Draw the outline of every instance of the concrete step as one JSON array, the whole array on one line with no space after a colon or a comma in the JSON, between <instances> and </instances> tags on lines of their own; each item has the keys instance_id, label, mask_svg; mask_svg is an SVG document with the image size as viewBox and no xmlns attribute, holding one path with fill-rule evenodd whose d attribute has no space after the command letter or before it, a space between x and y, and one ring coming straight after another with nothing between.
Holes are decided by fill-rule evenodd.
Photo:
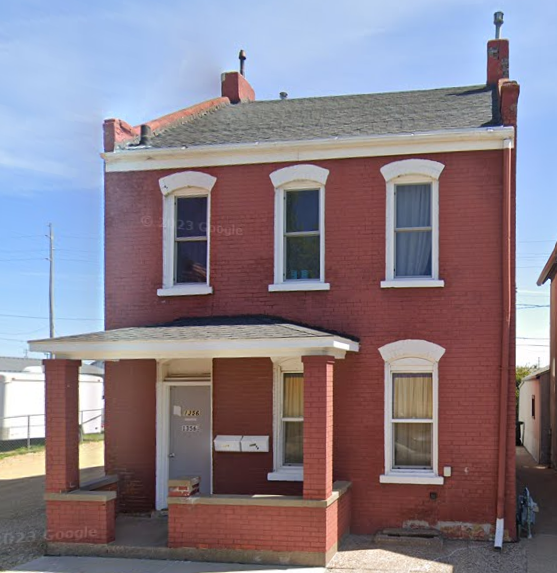
<instances>
[{"instance_id":1,"label":"concrete step","mask_svg":"<svg viewBox=\"0 0 557 573\"><path fill-rule=\"evenodd\" d=\"M439 531L432 528L387 528L375 535L375 543L382 545L399 545L422 546L441 549L443 545L443 540Z\"/></svg>"}]
</instances>

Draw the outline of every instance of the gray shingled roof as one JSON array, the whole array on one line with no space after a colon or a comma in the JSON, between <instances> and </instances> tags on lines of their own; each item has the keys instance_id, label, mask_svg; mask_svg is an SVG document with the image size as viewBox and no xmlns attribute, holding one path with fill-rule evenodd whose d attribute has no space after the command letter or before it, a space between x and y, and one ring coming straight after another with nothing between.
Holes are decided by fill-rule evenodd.
<instances>
[{"instance_id":1,"label":"gray shingled roof","mask_svg":"<svg viewBox=\"0 0 557 573\"><path fill-rule=\"evenodd\" d=\"M483 85L418 91L293 99L249 102L222 106L180 124L176 124L156 134L151 142L153 148L187 147L205 145L261 142L268 141L307 140L340 137L409 133L494 126L502 124L498 113L496 89Z\"/></svg>"},{"instance_id":2,"label":"gray shingled roof","mask_svg":"<svg viewBox=\"0 0 557 573\"><path fill-rule=\"evenodd\" d=\"M27 358L19 357L6 357L0 356L0 372L22 372L26 367L35 366L42 366L42 359Z\"/></svg>"},{"instance_id":3,"label":"gray shingled roof","mask_svg":"<svg viewBox=\"0 0 557 573\"><path fill-rule=\"evenodd\" d=\"M142 340L173 341L230 340L285 339L327 337L338 334L331 331L320 330L291 322L281 318L261 315L251 316L219 317L185 318L166 324L150 326L122 328L79 335L75 335L55 338L52 342L101 342L105 343L114 342L128 342ZM44 339L30 342L47 342L51 339ZM341 335L348 339L357 340L350 336Z\"/></svg>"}]
</instances>

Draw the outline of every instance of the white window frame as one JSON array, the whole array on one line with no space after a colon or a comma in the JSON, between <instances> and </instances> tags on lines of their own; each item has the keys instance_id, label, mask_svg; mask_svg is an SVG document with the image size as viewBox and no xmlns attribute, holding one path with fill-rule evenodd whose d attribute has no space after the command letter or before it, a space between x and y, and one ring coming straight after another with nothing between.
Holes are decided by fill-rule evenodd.
<instances>
[{"instance_id":1,"label":"white window frame","mask_svg":"<svg viewBox=\"0 0 557 573\"><path fill-rule=\"evenodd\" d=\"M303 481L303 465L284 465L283 419L283 382L285 374L303 374L303 367L300 357L286 359L274 359L273 376L273 471L268 474L268 481Z\"/></svg>"},{"instance_id":2,"label":"white window frame","mask_svg":"<svg viewBox=\"0 0 557 573\"><path fill-rule=\"evenodd\" d=\"M268 291L273 292L304 291L313 291L330 290L330 284L325 282L325 185L329 174L328 170L314 165L304 164L283 168L270 173L270 177L275 189L275 220L274 224L275 236L274 261L274 283L269 285ZM284 232L285 228L285 194L289 191L302 191L304 190L319 190L319 226L320 248L320 278L308 280L288 280L284 278L285 264Z\"/></svg>"},{"instance_id":3,"label":"white window frame","mask_svg":"<svg viewBox=\"0 0 557 573\"><path fill-rule=\"evenodd\" d=\"M386 256L385 279L381 283L381 288L408 288L431 287L444 287L444 281L439 279L439 178L445 166L441 163L434 161L422 159L407 159L386 164L380 170L386 182ZM432 237L432 277L420 277L396 278L395 273L395 223L396 213L395 196L396 186L408 184L431 184L431 201L432 211L431 215Z\"/></svg>"},{"instance_id":4,"label":"white window frame","mask_svg":"<svg viewBox=\"0 0 557 573\"><path fill-rule=\"evenodd\" d=\"M440 346L424 340L402 340L385 345L379 349L385 364L385 388L384 392L385 400L384 407L385 413L384 442L385 472L379 478L380 483L440 485L444 484L444 478L438 474L438 443L439 439L438 424L438 363L446 350ZM433 386L432 456L432 469L401 469L393 467L394 463L393 449L394 447L392 409L393 391L393 373L431 373Z\"/></svg>"},{"instance_id":5,"label":"white window frame","mask_svg":"<svg viewBox=\"0 0 557 573\"><path fill-rule=\"evenodd\" d=\"M205 173L193 171L183 171L160 179L159 183L163 198L163 287L157 290L158 296L180 296L212 294L213 290L210 284L211 204L211 190L216 182L216 178ZM207 283L175 283L175 249L176 215L176 199L183 197L207 197Z\"/></svg>"}]
</instances>

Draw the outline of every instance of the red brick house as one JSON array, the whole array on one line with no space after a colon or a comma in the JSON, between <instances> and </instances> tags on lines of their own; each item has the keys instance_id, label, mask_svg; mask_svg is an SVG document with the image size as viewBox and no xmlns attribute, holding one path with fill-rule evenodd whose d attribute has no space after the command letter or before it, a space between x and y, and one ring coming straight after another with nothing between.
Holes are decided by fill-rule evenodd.
<instances>
[{"instance_id":1,"label":"red brick house","mask_svg":"<svg viewBox=\"0 0 557 573\"><path fill-rule=\"evenodd\" d=\"M135 128L114 118L104 123L105 197L106 331L32 342L31 350L54 352L55 359L47 360L47 512L50 552L114 545L115 514L168 510L168 547L171 555L199 559L326 564L345 533L373 534L387 527L431 527L453 537L495 538L496 547L515 537L514 426L514 291L515 128L519 86L508 78L508 40L490 40L485 85L397 93L259 101L242 73L222 74L222 96ZM77 463L77 373L81 359L106 359L106 478L96 490L80 488ZM197 495L187 476L201 478Z\"/></svg>"}]
</instances>

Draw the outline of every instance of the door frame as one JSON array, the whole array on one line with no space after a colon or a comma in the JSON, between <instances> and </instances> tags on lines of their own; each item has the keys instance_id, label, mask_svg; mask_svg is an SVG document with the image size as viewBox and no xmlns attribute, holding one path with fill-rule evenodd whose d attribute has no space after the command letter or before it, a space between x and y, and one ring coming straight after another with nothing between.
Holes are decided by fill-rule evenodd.
<instances>
[{"instance_id":1,"label":"door frame","mask_svg":"<svg viewBox=\"0 0 557 573\"><path fill-rule=\"evenodd\" d=\"M213 406L212 375L202 376L185 376L181 379L174 379L170 380L160 377L161 371L159 367L156 390L156 487L155 506L157 510L162 510L167 508L169 469L170 421L170 392L172 387L183 386L207 386L210 390L210 410L209 414L210 426L210 447L211 451L210 462L210 494L213 494L213 456L212 452L213 438Z\"/></svg>"}]
</instances>

